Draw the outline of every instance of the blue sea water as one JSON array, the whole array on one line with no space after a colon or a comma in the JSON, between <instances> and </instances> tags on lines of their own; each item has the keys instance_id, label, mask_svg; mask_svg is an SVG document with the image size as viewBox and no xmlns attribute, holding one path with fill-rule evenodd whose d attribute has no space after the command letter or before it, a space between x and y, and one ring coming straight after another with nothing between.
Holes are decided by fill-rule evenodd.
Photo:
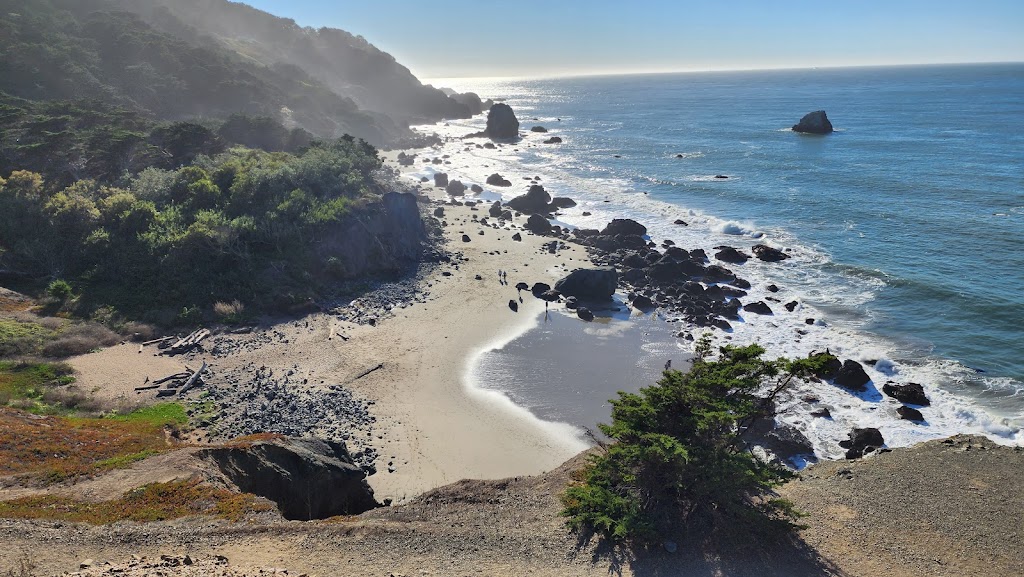
<instances>
[{"instance_id":1,"label":"blue sea water","mask_svg":"<svg viewBox=\"0 0 1024 577\"><path fill-rule=\"evenodd\" d=\"M580 200L580 206L561 217L567 224L598 227L611 216L629 216L647 224L653 238L672 238L684 246L729 244L746 249L760 241L791 250L795 258L776 266L749 264L740 272L758 286L774 282L803 304L792 318L752 319L728 338L760 342L779 354L798 354L826 346L863 361L875 361L874 380L914 381L951 395L946 416L953 425L971 422L996 435L1018 439L1024 420L1024 64L1003 64L700 73L528 80L465 80L445 84L508 102L517 112L526 138L492 152L470 148L470 159L450 169L473 180L500 169L516 174L540 175L550 193ZM788 129L806 112L825 109L837 131L829 136L800 135ZM483 125L482 117L440 128L461 148L455 138ZM821 321L808 335L803 320L810 315ZM545 145L540 142L553 134L564 139L563 145ZM525 132L534 124L551 130L543 135ZM688 221L689 228L672 224L678 218Z\"/></svg>"}]
</instances>

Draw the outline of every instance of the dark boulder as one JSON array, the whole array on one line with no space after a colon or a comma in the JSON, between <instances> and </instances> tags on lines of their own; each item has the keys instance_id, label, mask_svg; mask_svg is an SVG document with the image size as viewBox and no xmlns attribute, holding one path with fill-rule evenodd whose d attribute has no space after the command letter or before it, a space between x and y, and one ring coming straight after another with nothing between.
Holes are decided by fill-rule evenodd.
<instances>
[{"instance_id":1,"label":"dark boulder","mask_svg":"<svg viewBox=\"0 0 1024 577\"><path fill-rule=\"evenodd\" d=\"M552 227L549 221L544 217L538 214L532 214L529 218L524 226L525 229L539 235L544 235L548 234L552 231Z\"/></svg>"},{"instance_id":2,"label":"dark boulder","mask_svg":"<svg viewBox=\"0 0 1024 577\"><path fill-rule=\"evenodd\" d=\"M577 203L573 199L566 197L554 197L551 201L551 206L557 209L571 208L577 206Z\"/></svg>"},{"instance_id":3,"label":"dark boulder","mask_svg":"<svg viewBox=\"0 0 1024 577\"><path fill-rule=\"evenodd\" d=\"M545 283L539 282L533 285L530 290L533 295L538 298L546 292L551 290L551 286Z\"/></svg>"},{"instance_id":4,"label":"dark boulder","mask_svg":"<svg viewBox=\"0 0 1024 577\"><path fill-rule=\"evenodd\" d=\"M834 378L834 382L838 385L851 390L861 392L866 390L866 386L871 380L861 364L852 360L846 360Z\"/></svg>"},{"instance_id":5,"label":"dark boulder","mask_svg":"<svg viewBox=\"0 0 1024 577\"><path fill-rule=\"evenodd\" d=\"M497 103L492 106L488 112L487 125L485 135L493 139L513 139L518 137L520 124L513 110L508 104L502 103Z\"/></svg>"},{"instance_id":6,"label":"dark boulder","mask_svg":"<svg viewBox=\"0 0 1024 577\"><path fill-rule=\"evenodd\" d=\"M476 184L472 184L470 188L471 191L476 194L482 193L484 190L480 185Z\"/></svg>"},{"instance_id":7,"label":"dark boulder","mask_svg":"<svg viewBox=\"0 0 1024 577\"><path fill-rule=\"evenodd\" d=\"M492 204L488 211L489 216L495 218L499 218L503 210L500 201L495 201L493 205Z\"/></svg>"},{"instance_id":8,"label":"dark boulder","mask_svg":"<svg viewBox=\"0 0 1024 577\"><path fill-rule=\"evenodd\" d=\"M883 437L877 428L854 428L849 434L849 440L841 441L840 446L847 449L846 458L851 459L859 458L882 447L884 443Z\"/></svg>"},{"instance_id":9,"label":"dark boulder","mask_svg":"<svg viewBox=\"0 0 1024 577\"><path fill-rule=\"evenodd\" d=\"M589 322L594 320L595 316L591 310L586 307L581 306L576 309L577 316L582 320Z\"/></svg>"},{"instance_id":10,"label":"dark boulder","mask_svg":"<svg viewBox=\"0 0 1024 577\"><path fill-rule=\"evenodd\" d=\"M462 237L462 242L466 243L471 242L471 239L469 235L465 234L463 234Z\"/></svg>"},{"instance_id":11,"label":"dark boulder","mask_svg":"<svg viewBox=\"0 0 1024 577\"><path fill-rule=\"evenodd\" d=\"M640 294L642 295L637 295L632 299L631 304L634 308L641 310L649 310L657 307L654 302L650 297Z\"/></svg>"},{"instance_id":12,"label":"dark boulder","mask_svg":"<svg viewBox=\"0 0 1024 577\"><path fill-rule=\"evenodd\" d=\"M442 218L444 215L444 208L442 207L438 207L434 209L433 215L438 218Z\"/></svg>"},{"instance_id":13,"label":"dark boulder","mask_svg":"<svg viewBox=\"0 0 1024 577\"><path fill-rule=\"evenodd\" d=\"M563 139L559 137L555 136L554 136L542 142L545 144L559 144L563 143Z\"/></svg>"},{"instance_id":14,"label":"dark boulder","mask_svg":"<svg viewBox=\"0 0 1024 577\"><path fill-rule=\"evenodd\" d=\"M574 310L578 308L579 304L578 298L574 296L570 296L565 300L565 305L567 309Z\"/></svg>"},{"instance_id":15,"label":"dark boulder","mask_svg":"<svg viewBox=\"0 0 1024 577\"><path fill-rule=\"evenodd\" d=\"M541 126L534 126L531 128L531 132L538 133L547 133L548 131L545 127Z\"/></svg>"},{"instance_id":16,"label":"dark boulder","mask_svg":"<svg viewBox=\"0 0 1024 577\"><path fill-rule=\"evenodd\" d=\"M729 270L718 265L710 265L703 270L704 281L708 283L728 282L735 279L735 275Z\"/></svg>"},{"instance_id":17,"label":"dark boulder","mask_svg":"<svg viewBox=\"0 0 1024 577\"><path fill-rule=\"evenodd\" d=\"M902 419L917 422L922 422L925 420L923 414L919 410L906 406L900 406L897 410L897 412Z\"/></svg>"},{"instance_id":18,"label":"dark boulder","mask_svg":"<svg viewBox=\"0 0 1024 577\"><path fill-rule=\"evenodd\" d=\"M555 289L568 296L574 296L582 300L592 300L603 301L610 300L617 287L618 274L614 268L600 268L596 269L577 269L558 281L555 285Z\"/></svg>"},{"instance_id":19,"label":"dark boulder","mask_svg":"<svg viewBox=\"0 0 1024 577\"><path fill-rule=\"evenodd\" d=\"M491 175L487 178L486 183L491 186L503 187L507 187L512 186L511 182L504 178L499 174L496 173Z\"/></svg>"},{"instance_id":20,"label":"dark boulder","mask_svg":"<svg viewBox=\"0 0 1024 577\"><path fill-rule=\"evenodd\" d=\"M446 194L453 196L464 196L466 189L466 187L461 181L455 180L449 182L446 186Z\"/></svg>"},{"instance_id":21,"label":"dark boulder","mask_svg":"<svg viewBox=\"0 0 1024 577\"><path fill-rule=\"evenodd\" d=\"M559 301L562 296L559 290L554 289L550 289L540 294L538 298L545 301L550 302L555 302Z\"/></svg>"},{"instance_id":22,"label":"dark boulder","mask_svg":"<svg viewBox=\"0 0 1024 577\"><path fill-rule=\"evenodd\" d=\"M512 236L512 240L517 242L521 242L522 240L522 236L521 234L517 232Z\"/></svg>"},{"instance_id":23,"label":"dark boulder","mask_svg":"<svg viewBox=\"0 0 1024 577\"><path fill-rule=\"evenodd\" d=\"M448 175L445 173L436 173L433 175L435 186L438 187L447 187L449 182L448 179Z\"/></svg>"},{"instance_id":24,"label":"dark boulder","mask_svg":"<svg viewBox=\"0 0 1024 577\"><path fill-rule=\"evenodd\" d=\"M835 356L827 352L815 354L812 358L822 362L822 369L816 373L816 376L823 379L831 379L835 377L843 367L843 363Z\"/></svg>"},{"instance_id":25,"label":"dark boulder","mask_svg":"<svg viewBox=\"0 0 1024 577\"><path fill-rule=\"evenodd\" d=\"M773 313L772 309L766 304L762 300L757 302L743 305L743 309L747 312L755 314L764 315L772 315Z\"/></svg>"},{"instance_id":26,"label":"dark boulder","mask_svg":"<svg viewBox=\"0 0 1024 577\"><path fill-rule=\"evenodd\" d=\"M551 198L542 185L532 185L526 194L515 198L505 204L512 209L525 214L546 213L551 211L549 205Z\"/></svg>"},{"instance_id":27,"label":"dark boulder","mask_svg":"<svg viewBox=\"0 0 1024 577\"><path fill-rule=\"evenodd\" d=\"M784 307L788 312L792 312L796 309L799 304L797 301L792 301L790 302L785 304Z\"/></svg>"},{"instance_id":28,"label":"dark boulder","mask_svg":"<svg viewBox=\"0 0 1024 577\"><path fill-rule=\"evenodd\" d=\"M715 259L732 264L743 264L751 257L735 248L726 246L721 248L719 252L715 254Z\"/></svg>"},{"instance_id":29,"label":"dark boulder","mask_svg":"<svg viewBox=\"0 0 1024 577\"><path fill-rule=\"evenodd\" d=\"M781 460L788 460L794 457L804 455L814 455L813 442L797 428L790 425L778 423L762 437L752 443L762 446L770 451Z\"/></svg>"},{"instance_id":30,"label":"dark boulder","mask_svg":"<svg viewBox=\"0 0 1024 577\"><path fill-rule=\"evenodd\" d=\"M793 126L792 130L796 132L816 134L828 134L833 132L833 127L824 110L821 110L809 113L802 117L798 124Z\"/></svg>"},{"instance_id":31,"label":"dark boulder","mask_svg":"<svg viewBox=\"0 0 1024 577\"><path fill-rule=\"evenodd\" d=\"M614 219L599 233L602 235L631 235L646 236L647 230L644 226L631 219Z\"/></svg>"},{"instance_id":32,"label":"dark boulder","mask_svg":"<svg viewBox=\"0 0 1024 577\"><path fill-rule=\"evenodd\" d=\"M510 309L514 312L518 312L518 305L517 301L510 299L508 305Z\"/></svg>"},{"instance_id":33,"label":"dark boulder","mask_svg":"<svg viewBox=\"0 0 1024 577\"><path fill-rule=\"evenodd\" d=\"M199 456L214 463L231 483L237 486L240 491L258 495L275 502L282 515L288 520L304 520L321 519L342 515L355 515L379 506L365 478L365 474L354 462L343 443L307 438L281 438L277 439L201 450Z\"/></svg>"},{"instance_id":34,"label":"dark boulder","mask_svg":"<svg viewBox=\"0 0 1024 577\"><path fill-rule=\"evenodd\" d=\"M902 385L891 382L888 382L883 385L882 389L885 394L903 403L922 406L929 406L930 402L925 393L922 385L915 383L910 383Z\"/></svg>"},{"instance_id":35,"label":"dark boulder","mask_svg":"<svg viewBox=\"0 0 1024 577\"><path fill-rule=\"evenodd\" d=\"M753 247L752 250L755 256L759 259L765 262L778 262L790 258L790 256L781 250L767 246L767 245L760 244Z\"/></svg>"}]
</instances>

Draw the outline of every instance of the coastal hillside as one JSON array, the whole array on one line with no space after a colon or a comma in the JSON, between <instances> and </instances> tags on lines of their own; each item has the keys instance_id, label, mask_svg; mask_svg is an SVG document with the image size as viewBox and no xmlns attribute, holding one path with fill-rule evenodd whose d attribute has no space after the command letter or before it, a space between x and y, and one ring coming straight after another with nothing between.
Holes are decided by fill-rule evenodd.
<instances>
[{"instance_id":1,"label":"coastal hillside","mask_svg":"<svg viewBox=\"0 0 1024 577\"><path fill-rule=\"evenodd\" d=\"M438 90L423 86L408 70L364 40L337 29L308 30L243 5L221 2L126 2L122 0L2 0L0 12L0 94L30 101L101 101L154 120L221 119L233 114L270 117L290 128L300 127L322 138L336 138L348 133L376 145L411 137L408 122L470 116L470 109Z\"/></svg>"},{"instance_id":2,"label":"coastal hillside","mask_svg":"<svg viewBox=\"0 0 1024 577\"><path fill-rule=\"evenodd\" d=\"M124 10L135 12L155 28L198 43L211 42L251 62L267 67L297 67L335 92L353 100L361 109L384 114L400 123L435 121L444 118L465 118L481 112L457 101L441 90L422 84L405 66L361 37L339 29L323 27L317 29L298 26L292 19L281 18L240 3L222 0L117 0Z\"/></svg>"}]
</instances>

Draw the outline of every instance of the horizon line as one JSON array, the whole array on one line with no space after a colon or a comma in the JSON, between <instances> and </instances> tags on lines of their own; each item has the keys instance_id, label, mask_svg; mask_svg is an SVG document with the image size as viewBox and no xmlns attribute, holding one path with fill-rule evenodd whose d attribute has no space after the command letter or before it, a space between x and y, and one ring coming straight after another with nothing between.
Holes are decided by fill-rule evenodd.
<instances>
[{"instance_id":1,"label":"horizon line","mask_svg":"<svg viewBox=\"0 0 1024 577\"><path fill-rule=\"evenodd\" d=\"M717 68L629 71L614 71L571 73L559 73L534 75L486 76L451 76L425 77L419 80L427 85L439 81L504 81L561 79L618 76L638 76L738 72L825 70L864 68L885 68L972 65L1001 65L1024 64L1023 61L969 61L947 62L921 62L878 64L848 64L813 66L771 66L748 68Z\"/></svg>"}]
</instances>

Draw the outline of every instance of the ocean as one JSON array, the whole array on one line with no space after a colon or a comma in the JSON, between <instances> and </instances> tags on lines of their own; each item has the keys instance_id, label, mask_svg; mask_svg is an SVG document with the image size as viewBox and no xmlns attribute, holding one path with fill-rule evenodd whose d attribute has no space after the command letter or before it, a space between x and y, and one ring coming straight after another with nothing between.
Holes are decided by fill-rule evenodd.
<instances>
[{"instance_id":1,"label":"ocean","mask_svg":"<svg viewBox=\"0 0 1024 577\"><path fill-rule=\"evenodd\" d=\"M487 189L482 198L510 198L527 190L521 176L539 176L552 196L570 196L580 204L558 217L566 225L600 229L611 218L631 217L647 226L654 240L670 239L687 249L731 245L746 251L758 242L788 249L794 258L779 264L750 263L731 267L754 284L749 301L764 299L768 283L783 288L777 297L802 303L795 313L746 318L728 334L716 332L718 342L759 343L772 355L800 356L824 350L865 363L875 385L861 396L821 383L800 391L779 418L807 432L820 458L842 455L838 445L852 426L878 426L891 447L962 432L985 434L1001 443L1024 444L1024 174L1024 64L1004 64L693 73L525 80L445 80L437 84L507 102L520 118L524 140L488 151L460 139L483 128L485 117L421 127L451 139L432 155L452 154L452 164L436 167L470 184L498 171L515 183L511 189ZM580 422L584 417L551 406L542 388L526 392L515 385L530 346L512 342L477 360L494 376L519 346L521 363L481 386L499 387L546 418ZM922 383L932 400L923 425L900 420L894 413L898 404L878 392L887 381ZM825 109L837 132L827 136L800 135L789 130L806 112ZM812 395L831 409L832 420L809 417ZM667 344L637 343L665 358ZM564 139L562 145L541 144L550 135ZM546 126L548 134L529 133L531 126ZM422 165L419 175L429 175L435 167ZM620 388L633 389L648 383L624 383ZM690 343L680 340L671 344L684 350Z\"/></svg>"}]
</instances>

